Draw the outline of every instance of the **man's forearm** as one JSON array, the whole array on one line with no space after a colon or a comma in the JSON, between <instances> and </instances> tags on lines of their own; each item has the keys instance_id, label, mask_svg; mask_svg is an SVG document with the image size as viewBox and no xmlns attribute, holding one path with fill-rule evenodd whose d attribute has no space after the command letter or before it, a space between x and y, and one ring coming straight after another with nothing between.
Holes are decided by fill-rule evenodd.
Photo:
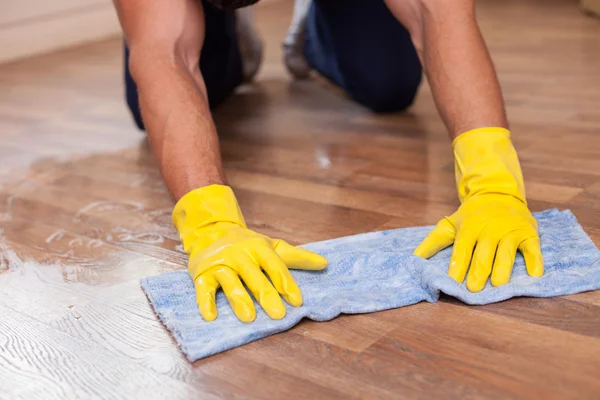
<instances>
[{"instance_id":1,"label":"man's forearm","mask_svg":"<svg viewBox=\"0 0 600 400\"><path fill-rule=\"evenodd\" d=\"M414 251L415 255L428 258L449 246L453 247L447 274L461 284L465 279L469 291L478 292L486 287L489 277L492 285L499 286L508 282L511 276L517 250L523 254L528 274L539 278L543 273L543 258L535 219L527 207L523 179L517 155L510 138L500 87L494 68L475 19L474 0L386 0L392 11L410 32L431 86L437 107L453 140L457 188L461 205L455 213L442 219Z\"/></svg>"},{"instance_id":2,"label":"man's forearm","mask_svg":"<svg viewBox=\"0 0 600 400\"><path fill-rule=\"evenodd\" d=\"M205 90L201 82L201 76L194 77L185 66L170 60L166 60L144 69L136 74L138 85L141 111L153 151L157 158L165 181L170 191L176 200L193 189L211 184L222 184L225 180L222 170L218 139L207 101Z\"/></svg>"},{"instance_id":3,"label":"man's forearm","mask_svg":"<svg viewBox=\"0 0 600 400\"><path fill-rule=\"evenodd\" d=\"M432 90L437 108L452 138L471 129L494 126L507 128L507 124L501 91L491 59L476 22L473 0L420 0L416 1L398 0L385 0L394 14L408 29L415 44Z\"/></svg>"},{"instance_id":4,"label":"man's forearm","mask_svg":"<svg viewBox=\"0 0 600 400\"><path fill-rule=\"evenodd\" d=\"M208 105L206 89L198 64L204 40L205 29L204 10L201 2L194 0L154 0L150 2L142 0L114 0L130 50L129 67L138 89L141 113L155 154L165 181L176 201L190 191L207 185L224 183L218 140Z\"/></svg>"}]
</instances>

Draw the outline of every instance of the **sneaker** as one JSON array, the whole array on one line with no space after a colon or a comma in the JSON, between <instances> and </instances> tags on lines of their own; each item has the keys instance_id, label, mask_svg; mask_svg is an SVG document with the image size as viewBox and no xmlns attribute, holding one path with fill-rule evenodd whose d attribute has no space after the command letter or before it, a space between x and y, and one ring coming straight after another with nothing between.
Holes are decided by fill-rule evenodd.
<instances>
[{"instance_id":1,"label":"sneaker","mask_svg":"<svg viewBox=\"0 0 600 400\"><path fill-rule=\"evenodd\" d=\"M294 0L294 9L291 23L283 43L284 57L284 62L288 71L297 79L304 79L309 77L311 69L304 56L304 37L306 20L312 0Z\"/></svg>"},{"instance_id":2,"label":"sneaker","mask_svg":"<svg viewBox=\"0 0 600 400\"><path fill-rule=\"evenodd\" d=\"M263 56L263 42L254 26L253 17L253 7L248 7L241 8L236 10L236 23L238 42L242 60L244 82L251 82L256 75L262 62Z\"/></svg>"}]
</instances>

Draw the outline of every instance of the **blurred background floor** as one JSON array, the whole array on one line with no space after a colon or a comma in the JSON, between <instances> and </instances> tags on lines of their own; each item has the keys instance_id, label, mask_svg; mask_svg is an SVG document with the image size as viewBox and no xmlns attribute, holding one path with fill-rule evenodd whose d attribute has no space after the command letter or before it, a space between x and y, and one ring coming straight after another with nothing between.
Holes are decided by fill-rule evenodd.
<instances>
[{"instance_id":1,"label":"blurred background floor","mask_svg":"<svg viewBox=\"0 0 600 400\"><path fill-rule=\"evenodd\" d=\"M123 99L121 40L117 38L0 66L0 399L33 398L336 398L600 398L600 291L553 299L517 299L489 306L467 307L451 299L368 315L344 316L327 323L304 322L289 331L189 365L165 329L157 320L138 285L141 277L184 268L186 260L170 222L171 201L143 135L135 129ZM227 175L238 196L250 228L299 244L369 231L435 223L441 217L457 207L451 147L427 86L423 86L415 104L408 113L376 116L350 101L320 79L292 83L281 62L281 42L291 16L291 2L272 0L257 7L257 23L266 43L266 59L255 84L246 86L215 112ZM499 73L533 212L555 207L571 209L597 245L600 238L600 21L583 15L574 1L486 1L478 2L479 20Z\"/></svg>"}]
</instances>

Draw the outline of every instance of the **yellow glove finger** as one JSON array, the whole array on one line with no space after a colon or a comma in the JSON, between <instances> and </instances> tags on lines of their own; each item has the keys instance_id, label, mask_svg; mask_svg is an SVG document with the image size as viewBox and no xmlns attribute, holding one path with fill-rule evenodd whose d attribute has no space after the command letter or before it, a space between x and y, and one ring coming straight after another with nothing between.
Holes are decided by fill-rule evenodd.
<instances>
[{"instance_id":1,"label":"yellow glove finger","mask_svg":"<svg viewBox=\"0 0 600 400\"><path fill-rule=\"evenodd\" d=\"M276 252L266 246L264 247L256 248L255 253L256 259L262 268L268 275L275 288L284 298L289 304L296 307L301 306L303 301L301 292L284 261L280 258Z\"/></svg>"},{"instance_id":2,"label":"yellow glove finger","mask_svg":"<svg viewBox=\"0 0 600 400\"><path fill-rule=\"evenodd\" d=\"M414 255L424 258L429 258L437 253L453 244L456 236L456 230L452 223L446 218L442 219L413 252Z\"/></svg>"},{"instance_id":3,"label":"yellow glove finger","mask_svg":"<svg viewBox=\"0 0 600 400\"><path fill-rule=\"evenodd\" d=\"M240 321L245 322L252 322L256 317L256 312L253 301L241 282L239 277L235 271L230 268L225 266L221 266L214 270L214 276L220 284L233 311Z\"/></svg>"},{"instance_id":4,"label":"yellow glove finger","mask_svg":"<svg viewBox=\"0 0 600 400\"><path fill-rule=\"evenodd\" d=\"M217 318L217 311L215 299L216 290L219 288L219 284L211 271L207 271L196 278L194 282L196 293L196 300L201 314L205 321L210 322Z\"/></svg>"},{"instance_id":5,"label":"yellow glove finger","mask_svg":"<svg viewBox=\"0 0 600 400\"><path fill-rule=\"evenodd\" d=\"M448 271L448 275L460 283L464 281L468 268L470 264L476 242L476 239L478 232L474 232L463 228L458 233L455 241Z\"/></svg>"},{"instance_id":6,"label":"yellow glove finger","mask_svg":"<svg viewBox=\"0 0 600 400\"><path fill-rule=\"evenodd\" d=\"M273 247L275 251L287 266L289 269L313 270L321 270L327 267L328 263L326 258L318 254L302 248L293 246L282 240L273 240Z\"/></svg>"},{"instance_id":7,"label":"yellow glove finger","mask_svg":"<svg viewBox=\"0 0 600 400\"><path fill-rule=\"evenodd\" d=\"M514 265L517 250L523 234L523 230L517 230L519 231L514 231L503 237L498 245L491 277L491 284L496 287L506 284L510 279Z\"/></svg>"},{"instance_id":8,"label":"yellow glove finger","mask_svg":"<svg viewBox=\"0 0 600 400\"><path fill-rule=\"evenodd\" d=\"M240 276L255 298L269 317L273 319L282 319L286 314L286 309L278 292L269 281L260 268L248 255L242 255L237 257L235 261L237 266L237 270Z\"/></svg>"},{"instance_id":9,"label":"yellow glove finger","mask_svg":"<svg viewBox=\"0 0 600 400\"><path fill-rule=\"evenodd\" d=\"M536 235L529 238L524 241L519 245L519 249L522 253L524 257L527 271L530 276L537 277L541 277L544 272L544 266L543 257L541 251L540 241L539 236Z\"/></svg>"},{"instance_id":10,"label":"yellow glove finger","mask_svg":"<svg viewBox=\"0 0 600 400\"><path fill-rule=\"evenodd\" d=\"M484 230L478 238L476 246L468 273L466 286L469 291L474 292L479 292L484 288L491 273L495 255L499 240L493 233L491 230L487 231Z\"/></svg>"}]
</instances>

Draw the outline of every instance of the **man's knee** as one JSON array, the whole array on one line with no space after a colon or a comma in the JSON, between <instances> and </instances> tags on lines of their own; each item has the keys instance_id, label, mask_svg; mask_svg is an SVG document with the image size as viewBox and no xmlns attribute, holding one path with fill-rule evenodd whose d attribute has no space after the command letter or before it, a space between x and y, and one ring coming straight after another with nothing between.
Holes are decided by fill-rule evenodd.
<instances>
[{"instance_id":1,"label":"man's knee","mask_svg":"<svg viewBox=\"0 0 600 400\"><path fill-rule=\"evenodd\" d=\"M141 130L146 130L142 119L140 108L137 85L134 80L129 67L130 63L130 57L129 50L125 44L124 47L124 70L125 92L127 105L137 126Z\"/></svg>"},{"instance_id":2,"label":"man's knee","mask_svg":"<svg viewBox=\"0 0 600 400\"><path fill-rule=\"evenodd\" d=\"M348 94L356 101L375 112L381 113L403 111L412 105L416 96L421 80L421 75L420 71L411 74L407 76L395 77L388 79L379 79L375 71L367 76L357 77L348 82Z\"/></svg>"},{"instance_id":3,"label":"man's knee","mask_svg":"<svg viewBox=\"0 0 600 400\"><path fill-rule=\"evenodd\" d=\"M310 65L345 91L354 100L377 112L390 112L404 110L412 104L421 80L422 67L408 31L398 21L382 1L358 0L345 0L336 2L321 1L313 3L308 15L306 31L305 54ZM340 13L341 8L349 8Z\"/></svg>"}]
</instances>

